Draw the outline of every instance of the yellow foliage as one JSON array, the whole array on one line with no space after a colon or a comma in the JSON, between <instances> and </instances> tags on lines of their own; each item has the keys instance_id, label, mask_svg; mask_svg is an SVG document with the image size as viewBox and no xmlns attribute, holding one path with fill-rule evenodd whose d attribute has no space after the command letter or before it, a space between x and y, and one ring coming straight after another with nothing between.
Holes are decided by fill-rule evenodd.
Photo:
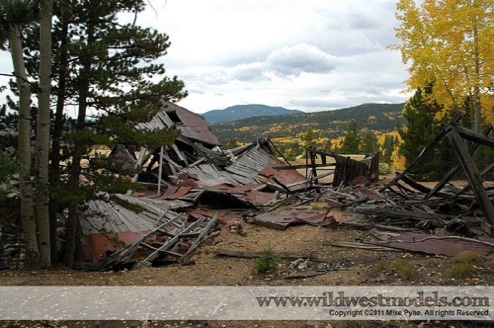
<instances>
[{"instance_id":1,"label":"yellow foliage","mask_svg":"<svg viewBox=\"0 0 494 328\"><path fill-rule=\"evenodd\" d=\"M483 119L490 123L494 122L494 115L493 111L494 99L490 92L494 70L494 53L491 48L494 41L494 16L492 12L494 0L424 0L422 5L417 5L415 0L400 0L397 4L397 15L400 25L396 30L396 36L403 42L393 45L389 48L401 51L403 63L408 64L410 76L406 81L410 91L425 87L433 83L433 96L435 101L444 106L444 112L438 114L438 119L450 112L460 108L469 95L472 100L474 110L482 115ZM476 119L474 128L479 129L480 120Z\"/></svg>"}]
</instances>

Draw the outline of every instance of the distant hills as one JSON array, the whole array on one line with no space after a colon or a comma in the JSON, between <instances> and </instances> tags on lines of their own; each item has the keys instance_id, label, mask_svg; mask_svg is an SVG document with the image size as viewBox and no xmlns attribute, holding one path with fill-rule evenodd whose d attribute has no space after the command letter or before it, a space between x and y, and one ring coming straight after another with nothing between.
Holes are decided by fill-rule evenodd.
<instances>
[{"instance_id":1,"label":"distant hills","mask_svg":"<svg viewBox=\"0 0 494 328\"><path fill-rule=\"evenodd\" d=\"M223 144L235 136L241 142L251 142L259 138L268 136L272 138L301 138L305 133L309 127L313 129L317 138L337 138L345 134L351 121L355 121L360 129L368 129L377 132L389 132L394 131L398 123L404 123L402 112L404 104L364 104L359 106L336 110L306 113L289 111L289 115L267 116L253 117L235 121L210 124L211 129Z\"/></svg>"},{"instance_id":2,"label":"distant hills","mask_svg":"<svg viewBox=\"0 0 494 328\"><path fill-rule=\"evenodd\" d=\"M252 104L250 105L238 105L234 106L221 110L213 110L202 114L202 115L208 124L216 123L229 122L249 118L263 116L274 116L291 114L304 112L297 110L291 110L281 107L275 107L257 104Z\"/></svg>"}]
</instances>

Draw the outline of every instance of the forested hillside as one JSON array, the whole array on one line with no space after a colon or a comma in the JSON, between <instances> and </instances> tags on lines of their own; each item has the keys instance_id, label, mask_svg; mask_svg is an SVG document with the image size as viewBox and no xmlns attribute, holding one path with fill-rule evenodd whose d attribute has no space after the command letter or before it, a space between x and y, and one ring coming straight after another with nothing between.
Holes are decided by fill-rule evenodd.
<instances>
[{"instance_id":1,"label":"forested hillside","mask_svg":"<svg viewBox=\"0 0 494 328\"><path fill-rule=\"evenodd\" d=\"M228 122L255 117L264 116L270 116L285 115L297 113L302 113L301 111L288 109L281 107L276 107L261 105L251 104L253 105L240 105L232 106L222 110L214 110L207 112L202 115L207 122L211 124L214 123Z\"/></svg>"},{"instance_id":2,"label":"forested hillside","mask_svg":"<svg viewBox=\"0 0 494 328\"><path fill-rule=\"evenodd\" d=\"M302 113L278 116L265 116L246 119L230 122L211 124L210 127L222 143L225 143L232 138L237 138L239 142L249 142L261 137L282 138L288 137L289 138L300 137L306 132L308 128L312 128L316 138L337 138L344 135L351 121L355 121L360 129L368 129L377 132L389 132L395 129L397 124L405 122L402 115L404 104L364 104L362 105L338 110L309 113Z\"/></svg>"}]
</instances>

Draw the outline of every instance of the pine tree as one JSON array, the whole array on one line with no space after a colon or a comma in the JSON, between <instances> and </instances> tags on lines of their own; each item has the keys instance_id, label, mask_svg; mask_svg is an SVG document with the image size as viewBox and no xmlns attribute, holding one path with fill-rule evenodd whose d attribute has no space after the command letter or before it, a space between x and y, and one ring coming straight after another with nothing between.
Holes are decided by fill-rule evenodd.
<instances>
[{"instance_id":1,"label":"pine tree","mask_svg":"<svg viewBox=\"0 0 494 328\"><path fill-rule=\"evenodd\" d=\"M395 136L387 135L384 138L384 140L382 148L382 154L381 158L382 162L386 163L387 164L392 164L392 155L397 144L397 139Z\"/></svg>"},{"instance_id":2,"label":"pine tree","mask_svg":"<svg viewBox=\"0 0 494 328\"><path fill-rule=\"evenodd\" d=\"M442 108L435 102L427 99L431 92L430 87L425 90L419 88L412 97L405 105L403 115L407 122L405 127L398 127L398 133L403 141L399 147L399 151L405 158L405 163L407 167L419 156L423 149L431 143L441 130L440 122L436 121L436 115ZM433 179L442 176L445 170L448 170L451 166L450 160L447 160L449 152L447 150L447 140L443 140L444 142L439 144L428 158L427 158L411 172L419 179Z\"/></svg>"},{"instance_id":3,"label":"pine tree","mask_svg":"<svg viewBox=\"0 0 494 328\"><path fill-rule=\"evenodd\" d=\"M316 139L315 134L312 128L309 127L303 137L304 145L305 148L311 148L316 146Z\"/></svg>"},{"instance_id":4,"label":"pine tree","mask_svg":"<svg viewBox=\"0 0 494 328\"><path fill-rule=\"evenodd\" d=\"M378 138L377 137L373 131L366 129L368 130L365 130L361 137L361 143L360 147L359 152L363 154L372 154L379 150L378 142Z\"/></svg>"},{"instance_id":5,"label":"pine tree","mask_svg":"<svg viewBox=\"0 0 494 328\"><path fill-rule=\"evenodd\" d=\"M132 184L120 176L136 172L125 172L115 163L102 156L93 156L95 147L105 146L111 148L119 143L133 149L143 146L151 148L163 145L170 145L179 134L178 130L171 128L157 131L138 131L134 128L138 123L148 121L163 107L163 101L176 101L186 96L183 82L174 77L166 78L164 65L153 62L165 54L170 44L167 35L150 28L143 28L132 23L124 24L118 21L119 14L126 12L137 14L143 11L147 3L143 0L111 0L107 1L85 0L62 0L55 3L53 32L53 83L52 94L56 100L55 125L53 130L50 176L51 185L51 223L56 217L56 213L68 207L69 216L66 228L66 251L64 263L68 266L72 265L77 229L79 205L94 197L95 191L121 192L129 189ZM33 36L28 47L30 52L28 68L34 79L38 79L35 67L39 66L39 44ZM69 104L77 104L77 113L70 131L61 132L67 119L65 112ZM59 165L64 160L70 162L69 166ZM80 184L81 179L88 181L84 186ZM37 33L34 29L27 33L31 35ZM83 167L84 162L89 163Z\"/></svg>"},{"instance_id":6,"label":"pine tree","mask_svg":"<svg viewBox=\"0 0 494 328\"><path fill-rule=\"evenodd\" d=\"M239 141L237 137L233 137L226 143L225 147L228 149L233 149L239 147L240 145Z\"/></svg>"},{"instance_id":7,"label":"pine tree","mask_svg":"<svg viewBox=\"0 0 494 328\"><path fill-rule=\"evenodd\" d=\"M341 147L339 150L342 154L355 154L359 153L360 145L361 141L361 137L359 136L358 127L357 123L355 121L351 121L348 128L346 133Z\"/></svg>"}]
</instances>

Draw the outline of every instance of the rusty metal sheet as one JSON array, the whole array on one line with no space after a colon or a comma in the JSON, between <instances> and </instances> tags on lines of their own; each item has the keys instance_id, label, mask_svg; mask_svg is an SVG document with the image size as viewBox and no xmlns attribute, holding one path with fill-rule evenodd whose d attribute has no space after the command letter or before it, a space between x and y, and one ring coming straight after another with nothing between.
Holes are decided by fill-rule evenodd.
<instances>
[{"instance_id":1,"label":"rusty metal sheet","mask_svg":"<svg viewBox=\"0 0 494 328\"><path fill-rule=\"evenodd\" d=\"M81 247L76 260L77 262L88 263L97 263L103 259L106 252L113 252L121 249L131 244L150 231L143 231L141 232L127 232L116 234L95 234L84 236L80 238ZM120 241L117 243L114 241Z\"/></svg>"},{"instance_id":2,"label":"rusty metal sheet","mask_svg":"<svg viewBox=\"0 0 494 328\"><path fill-rule=\"evenodd\" d=\"M181 131L183 135L191 139L197 140L210 145L220 145L219 141L209 128L209 127L205 120L200 116L188 110L173 103L167 102L165 105L164 110L166 113L171 112L175 112L179 118L181 122L176 124L176 125Z\"/></svg>"},{"instance_id":3,"label":"rusty metal sheet","mask_svg":"<svg viewBox=\"0 0 494 328\"><path fill-rule=\"evenodd\" d=\"M268 178L275 175L281 171L279 171L273 168L273 166L270 162L263 170L259 172L259 174Z\"/></svg>"},{"instance_id":4,"label":"rusty metal sheet","mask_svg":"<svg viewBox=\"0 0 494 328\"><path fill-rule=\"evenodd\" d=\"M189 193L189 191L193 188L189 187L168 187L168 189L158 198L161 199L174 200L182 197Z\"/></svg>"},{"instance_id":5,"label":"rusty metal sheet","mask_svg":"<svg viewBox=\"0 0 494 328\"><path fill-rule=\"evenodd\" d=\"M399 249L416 252L420 252L428 254L438 255L455 256L465 251L470 251L478 254L485 255L489 254L494 249L492 247L466 239L451 237L436 237L428 234L416 233L409 233L394 237L393 237L386 241L365 241L365 243L369 244L386 246Z\"/></svg>"},{"instance_id":6,"label":"rusty metal sheet","mask_svg":"<svg viewBox=\"0 0 494 328\"><path fill-rule=\"evenodd\" d=\"M274 199L274 195L270 193L266 193L258 191L248 191L250 192L246 192L246 200L255 205L264 205L273 200Z\"/></svg>"},{"instance_id":7,"label":"rusty metal sheet","mask_svg":"<svg viewBox=\"0 0 494 328\"><path fill-rule=\"evenodd\" d=\"M256 183L251 183L244 185L233 185L225 183L213 186L210 186L206 189L220 190L224 190L228 191L232 193L244 193L250 191L252 191L265 185Z\"/></svg>"},{"instance_id":8,"label":"rusty metal sheet","mask_svg":"<svg viewBox=\"0 0 494 328\"><path fill-rule=\"evenodd\" d=\"M202 217L212 217L214 216L214 212L210 212L202 209L200 208L195 208L195 209L191 211L188 213L187 222L194 222L198 220Z\"/></svg>"},{"instance_id":9,"label":"rusty metal sheet","mask_svg":"<svg viewBox=\"0 0 494 328\"><path fill-rule=\"evenodd\" d=\"M109 156L112 160L121 165L124 170L131 170L135 168L136 164L136 158L130 153L128 149L127 149L122 145L117 145L111 152Z\"/></svg>"},{"instance_id":10,"label":"rusty metal sheet","mask_svg":"<svg viewBox=\"0 0 494 328\"><path fill-rule=\"evenodd\" d=\"M291 170L277 170L273 169L273 164L269 163L260 173L260 175L264 176L281 185L285 188L292 192L303 190L310 186L306 178L302 174L298 173L295 169Z\"/></svg>"},{"instance_id":11,"label":"rusty metal sheet","mask_svg":"<svg viewBox=\"0 0 494 328\"><path fill-rule=\"evenodd\" d=\"M357 196L362 197L367 197L370 199L378 201L383 201L386 199L385 198L376 192L364 186L359 186L358 188L354 190L354 192Z\"/></svg>"},{"instance_id":12,"label":"rusty metal sheet","mask_svg":"<svg viewBox=\"0 0 494 328\"><path fill-rule=\"evenodd\" d=\"M324 227L333 225L337 222L333 216L327 217L327 212L313 211L286 211L282 212L269 212L260 214L254 217L254 223L257 224L280 230L286 229L289 225L300 224L307 224Z\"/></svg>"}]
</instances>

